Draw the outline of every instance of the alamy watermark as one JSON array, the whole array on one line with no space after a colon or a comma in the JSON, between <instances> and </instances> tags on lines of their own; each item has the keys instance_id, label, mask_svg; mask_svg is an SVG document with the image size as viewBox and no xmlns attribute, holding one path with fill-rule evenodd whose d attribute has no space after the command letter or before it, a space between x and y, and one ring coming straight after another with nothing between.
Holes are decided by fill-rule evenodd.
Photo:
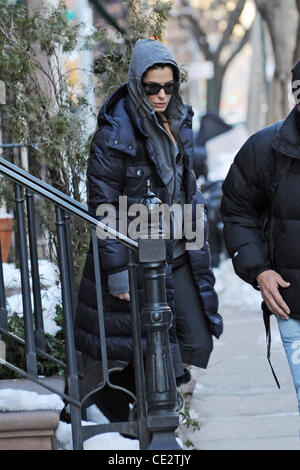
<instances>
[{"instance_id":1,"label":"alamy watermark","mask_svg":"<svg viewBox=\"0 0 300 470\"><path fill-rule=\"evenodd\" d=\"M96 216L100 219L96 232L99 239L117 239L117 232L134 240L141 238L152 239L185 239L185 249L190 250L202 249L204 242L204 204L182 204L175 203L170 206L166 203L158 204L154 204L148 208L144 204L138 203L128 206L127 196L119 196L119 203L117 209L115 205L106 203L99 205L96 212ZM107 227L112 230L108 230L102 226Z\"/></svg>"}]
</instances>

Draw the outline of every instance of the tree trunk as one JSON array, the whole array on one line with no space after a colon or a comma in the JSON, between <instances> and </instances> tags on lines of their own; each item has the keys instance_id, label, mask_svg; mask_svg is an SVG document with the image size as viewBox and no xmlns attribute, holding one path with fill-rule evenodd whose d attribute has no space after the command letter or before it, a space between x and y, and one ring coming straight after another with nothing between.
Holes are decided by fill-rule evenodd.
<instances>
[{"instance_id":1,"label":"tree trunk","mask_svg":"<svg viewBox=\"0 0 300 470\"><path fill-rule=\"evenodd\" d=\"M298 25L296 41L296 45L294 53L293 62L294 64L298 61L300 60L300 0L295 0L298 13Z\"/></svg>"},{"instance_id":2,"label":"tree trunk","mask_svg":"<svg viewBox=\"0 0 300 470\"><path fill-rule=\"evenodd\" d=\"M267 125L285 117L289 112L288 92L290 83L290 73L293 61L293 52L295 47L296 29L297 16L295 14L295 0L274 0L271 2L268 0L256 0L256 4L262 16L267 23L271 39L274 54L275 66L274 76L270 87L269 106L267 121Z\"/></svg>"},{"instance_id":3,"label":"tree trunk","mask_svg":"<svg viewBox=\"0 0 300 470\"><path fill-rule=\"evenodd\" d=\"M207 82L207 112L213 112L219 115L221 102L222 88L225 74L231 62L242 49L248 41L251 29L245 30L243 36L236 45L232 48L231 39L235 25L240 24L240 16L247 0L237 0L235 8L230 14L227 20L227 26L217 46L211 47L208 40L209 36L207 32L203 29L188 0L182 0L182 5L183 9L180 16L180 20L186 18L189 22L191 34L195 39L206 60L213 63L214 67L214 77ZM225 49L230 47L229 56L225 63L221 60L222 53Z\"/></svg>"},{"instance_id":4,"label":"tree trunk","mask_svg":"<svg viewBox=\"0 0 300 470\"><path fill-rule=\"evenodd\" d=\"M253 52L250 67L250 72L248 94L247 121L247 127L249 134L253 134L260 129L266 126L266 122L268 87L265 72L266 48L265 31L266 25L259 13L257 13L252 30L251 43Z\"/></svg>"},{"instance_id":5,"label":"tree trunk","mask_svg":"<svg viewBox=\"0 0 300 470\"><path fill-rule=\"evenodd\" d=\"M207 112L211 112L219 114L220 110L221 99L222 95L223 83L226 70L218 62L214 62L214 77L208 80L207 87Z\"/></svg>"}]
</instances>

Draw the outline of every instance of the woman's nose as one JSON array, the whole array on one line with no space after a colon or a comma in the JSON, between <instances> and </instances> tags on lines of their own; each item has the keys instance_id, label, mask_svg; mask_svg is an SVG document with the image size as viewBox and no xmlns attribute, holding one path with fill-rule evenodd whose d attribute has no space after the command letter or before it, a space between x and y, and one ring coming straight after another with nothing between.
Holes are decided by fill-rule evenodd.
<instances>
[{"instance_id":1,"label":"woman's nose","mask_svg":"<svg viewBox=\"0 0 300 470\"><path fill-rule=\"evenodd\" d=\"M162 87L158 94L158 97L163 98L165 98L166 94L164 89Z\"/></svg>"}]
</instances>

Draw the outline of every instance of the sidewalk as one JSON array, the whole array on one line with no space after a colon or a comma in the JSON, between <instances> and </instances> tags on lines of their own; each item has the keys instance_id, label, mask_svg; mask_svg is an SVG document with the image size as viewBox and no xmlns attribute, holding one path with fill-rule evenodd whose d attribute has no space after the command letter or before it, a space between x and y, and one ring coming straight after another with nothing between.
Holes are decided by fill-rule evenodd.
<instances>
[{"instance_id":1,"label":"sidewalk","mask_svg":"<svg viewBox=\"0 0 300 470\"><path fill-rule=\"evenodd\" d=\"M272 375L266 355L265 329L260 311L260 296L251 287L236 278L230 266L227 262L222 273L216 270L216 287L219 293L220 305L219 310L224 319L224 332L220 339L214 341L214 349L207 370L193 368L193 376L198 380L190 405L191 418L197 419L200 425L200 430L184 429L185 436L181 436L183 442L189 439L198 450L300 450L300 441L298 437L300 422L296 397L292 380L277 328L276 319L272 317L271 322L272 334L271 361L281 386L279 391ZM226 278L227 289L224 282Z\"/></svg>"}]
</instances>

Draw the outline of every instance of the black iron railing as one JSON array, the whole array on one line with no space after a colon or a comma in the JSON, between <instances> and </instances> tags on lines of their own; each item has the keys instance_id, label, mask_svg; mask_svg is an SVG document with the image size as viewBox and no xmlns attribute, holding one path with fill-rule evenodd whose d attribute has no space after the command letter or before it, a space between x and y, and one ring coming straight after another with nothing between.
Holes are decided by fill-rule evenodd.
<instances>
[{"instance_id":1,"label":"black iron railing","mask_svg":"<svg viewBox=\"0 0 300 470\"><path fill-rule=\"evenodd\" d=\"M143 240L135 241L104 225L89 214L85 206L4 159L0 157L0 173L15 183L15 190L17 235L21 277L24 326L24 339L17 337L8 330L8 317L0 245L0 334L24 346L26 361L26 371L16 365L1 359L1 363L16 373L41 385L52 392L57 393L69 404L72 427L73 449L82 449L84 440L92 436L105 432L117 431L135 436L139 439L141 449L179 449L174 433L178 425L178 415L173 411L176 401L176 388L169 343L168 332L171 325L171 313L166 301L165 286L165 249L164 240ZM135 385L135 417L133 421L85 426L81 425L82 411L90 396L107 385L133 395L129 391L110 382L106 346L104 318L102 300L99 249L96 232L96 228L110 233L128 248L128 260L132 321L132 333L134 349ZM84 396L81 392L80 381L83 377L75 347L74 336L74 316L76 308L76 294L70 224L70 216L77 217L89 224L91 231L97 298L99 333L101 348L102 381ZM46 352L46 346L43 319L35 221L35 209L34 198L35 194L46 199L55 206L57 233L57 241L64 322L64 334L66 349L66 362L61 361ZM37 370L37 356L55 362L64 370L67 382L67 393L61 393L54 389L39 378ZM136 273L138 263L141 267L145 284L145 303L141 311L138 304ZM141 323L147 334L147 353L145 362L142 348ZM31 301L30 276L32 281L33 307ZM29 272L29 256L31 264L31 276Z\"/></svg>"}]
</instances>

